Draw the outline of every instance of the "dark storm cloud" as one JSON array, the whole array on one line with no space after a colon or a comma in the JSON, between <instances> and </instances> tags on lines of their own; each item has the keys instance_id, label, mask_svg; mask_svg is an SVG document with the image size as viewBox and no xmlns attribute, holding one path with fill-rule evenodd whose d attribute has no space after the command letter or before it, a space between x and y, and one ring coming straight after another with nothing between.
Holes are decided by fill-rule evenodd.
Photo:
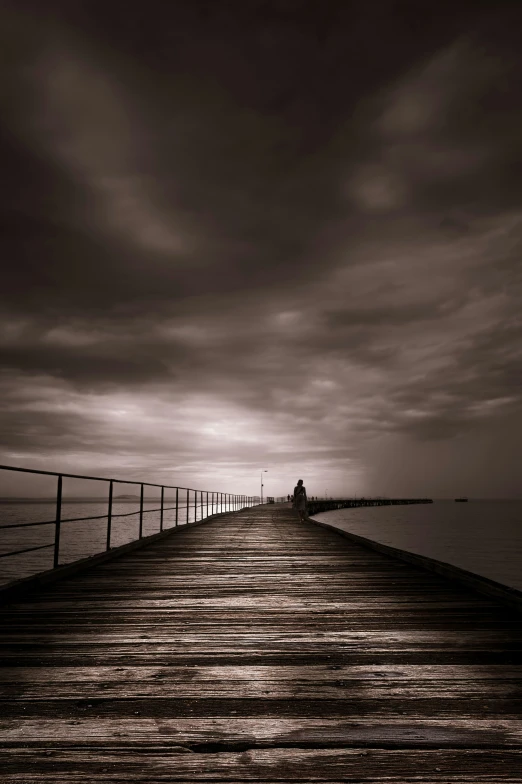
<instances>
[{"instance_id":1,"label":"dark storm cloud","mask_svg":"<svg viewBox=\"0 0 522 784\"><path fill-rule=\"evenodd\" d=\"M1 339L5 461L65 459L72 465L142 473L175 470L232 479L266 462L291 473L296 460L312 474L351 489L379 490L368 462L388 437L432 445L432 469L440 471L438 444L472 436L510 416L514 426L520 422L520 182L515 165L521 154L520 68L515 37L517 11L500 5L480 13L474 4L389 3L199 2L124 7L117 3L12 4L3 10L6 65L2 86L2 249L5 265ZM477 467L477 487L487 478Z\"/></svg>"},{"instance_id":2,"label":"dark storm cloud","mask_svg":"<svg viewBox=\"0 0 522 784\"><path fill-rule=\"evenodd\" d=\"M60 307L92 310L98 307L146 307L197 292L271 285L275 273L280 286L317 274L311 251L324 225L346 212L339 198L336 171L352 154L353 134L336 146L336 139L360 98L409 66L411 57L422 57L444 41L459 21L450 16L444 25L433 18L429 35L404 37L411 20L396 14L392 4L379 4L379 15L357 6L351 13L332 3L323 4L319 15L306 4L255 3L213 4L177 4L161 25L153 4L145 13L127 8L116 15L111 4L90 4L90 14L76 4L55 4L56 16L12 11L10 32L18 33L13 46L11 80L18 88L9 90L7 107L19 139L6 170L10 205L14 193L23 224L38 236L38 262L16 238L16 216L8 215L15 234L10 248L12 287L23 299L29 297L23 275L35 277L30 308L54 307L53 284L61 291ZM38 304L33 292L42 289L45 295ZM38 226L30 225L32 202ZM395 35L402 36L403 45L397 48ZM28 173L20 183L20 168Z\"/></svg>"}]
</instances>

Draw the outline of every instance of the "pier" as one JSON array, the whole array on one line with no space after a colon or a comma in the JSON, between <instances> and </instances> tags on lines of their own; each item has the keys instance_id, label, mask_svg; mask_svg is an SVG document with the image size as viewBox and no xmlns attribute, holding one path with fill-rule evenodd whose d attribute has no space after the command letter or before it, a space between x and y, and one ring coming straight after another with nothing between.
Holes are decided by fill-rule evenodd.
<instances>
[{"instance_id":1,"label":"pier","mask_svg":"<svg viewBox=\"0 0 522 784\"><path fill-rule=\"evenodd\" d=\"M433 503L432 499L426 498L410 499L371 498L331 499L315 499L309 500L307 504L308 514L311 516L324 512L346 508L365 507L370 507L388 505L404 505Z\"/></svg>"},{"instance_id":2,"label":"pier","mask_svg":"<svg viewBox=\"0 0 522 784\"><path fill-rule=\"evenodd\" d=\"M129 551L15 599L0 610L3 633L1 640L0 770L2 784L76 784L88 782L307 782L522 782L522 629L520 612L458 581L368 547L315 522L300 523L289 504L266 504L215 514L206 521L163 532L140 549Z\"/></svg>"}]
</instances>

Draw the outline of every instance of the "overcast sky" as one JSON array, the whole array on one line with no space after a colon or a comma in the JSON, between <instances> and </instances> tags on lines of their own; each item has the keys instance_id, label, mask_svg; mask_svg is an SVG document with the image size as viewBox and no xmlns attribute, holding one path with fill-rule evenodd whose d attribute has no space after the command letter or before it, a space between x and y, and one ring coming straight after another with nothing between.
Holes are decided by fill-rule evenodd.
<instances>
[{"instance_id":1,"label":"overcast sky","mask_svg":"<svg viewBox=\"0 0 522 784\"><path fill-rule=\"evenodd\" d=\"M378 2L222 0L140 3L79 0L13 1L1 5L1 196L2 305L0 313L2 462L21 466L116 476L255 494L264 468L267 494L286 494L302 476L309 493L505 497L522 495L521 404L522 66L518 51L522 18L512 3Z\"/></svg>"}]
</instances>

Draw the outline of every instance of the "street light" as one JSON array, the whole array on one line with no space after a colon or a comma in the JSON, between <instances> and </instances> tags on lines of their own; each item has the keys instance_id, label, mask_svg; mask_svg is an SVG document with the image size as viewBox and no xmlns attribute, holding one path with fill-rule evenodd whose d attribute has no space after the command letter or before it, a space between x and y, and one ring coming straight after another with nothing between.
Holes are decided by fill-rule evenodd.
<instances>
[{"instance_id":1,"label":"street light","mask_svg":"<svg viewBox=\"0 0 522 784\"><path fill-rule=\"evenodd\" d=\"M261 504L263 504L263 480L262 473L267 472L269 471L266 469L262 471L261 472L261 479L260 477L261 485Z\"/></svg>"}]
</instances>

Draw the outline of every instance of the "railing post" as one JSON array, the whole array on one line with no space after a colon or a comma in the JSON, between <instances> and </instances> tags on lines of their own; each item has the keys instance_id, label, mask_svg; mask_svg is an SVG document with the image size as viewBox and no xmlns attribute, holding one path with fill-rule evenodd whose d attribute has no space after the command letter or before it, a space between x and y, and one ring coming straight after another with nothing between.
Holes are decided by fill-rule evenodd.
<instances>
[{"instance_id":1,"label":"railing post","mask_svg":"<svg viewBox=\"0 0 522 784\"><path fill-rule=\"evenodd\" d=\"M164 531L163 530L164 508L164 486L162 486L161 489L161 500L160 521L160 532Z\"/></svg>"},{"instance_id":2,"label":"railing post","mask_svg":"<svg viewBox=\"0 0 522 784\"><path fill-rule=\"evenodd\" d=\"M187 489L186 506L186 523L188 526L189 522L189 493L190 493L189 489Z\"/></svg>"},{"instance_id":3,"label":"railing post","mask_svg":"<svg viewBox=\"0 0 522 784\"><path fill-rule=\"evenodd\" d=\"M198 521L197 520L197 495L198 491L196 489L194 492L194 518L195 516L194 522Z\"/></svg>"},{"instance_id":4,"label":"railing post","mask_svg":"<svg viewBox=\"0 0 522 784\"><path fill-rule=\"evenodd\" d=\"M139 526L139 539L143 538L142 537L143 529L143 512L144 490L144 486L141 482L140 501Z\"/></svg>"},{"instance_id":5,"label":"railing post","mask_svg":"<svg viewBox=\"0 0 522 784\"><path fill-rule=\"evenodd\" d=\"M209 514L209 510L208 495L209 495L207 490L206 493L206 515L208 518Z\"/></svg>"},{"instance_id":6,"label":"railing post","mask_svg":"<svg viewBox=\"0 0 522 784\"><path fill-rule=\"evenodd\" d=\"M111 478L109 485L108 513L107 522L107 528L106 549L108 552L111 548L111 539L112 517L113 489L113 481Z\"/></svg>"},{"instance_id":7,"label":"railing post","mask_svg":"<svg viewBox=\"0 0 522 784\"><path fill-rule=\"evenodd\" d=\"M57 568L59 564L60 531L61 527L61 515L62 493L62 477L61 473L58 477L57 488L56 509L55 532L54 557L53 567Z\"/></svg>"},{"instance_id":8,"label":"railing post","mask_svg":"<svg viewBox=\"0 0 522 784\"><path fill-rule=\"evenodd\" d=\"M178 504L179 492L179 488L176 488L176 501L175 520L175 525L177 528L178 524Z\"/></svg>"}]
</instances>

